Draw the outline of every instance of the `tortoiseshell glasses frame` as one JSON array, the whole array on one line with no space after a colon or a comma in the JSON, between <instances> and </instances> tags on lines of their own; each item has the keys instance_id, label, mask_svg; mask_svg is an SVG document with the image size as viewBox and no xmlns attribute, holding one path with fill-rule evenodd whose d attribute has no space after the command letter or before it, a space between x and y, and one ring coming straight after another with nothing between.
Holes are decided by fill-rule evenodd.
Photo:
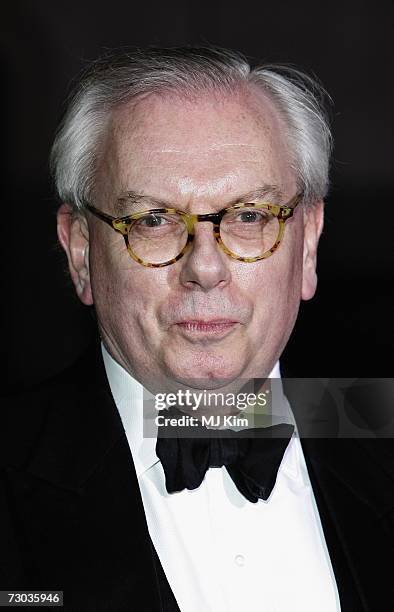
<instances>
[{"instance_id":1,"label":"tortoiseshell glasses frame","mask_svg":"<svg viewBox=\"0 0 394 612\"><path fill-rule=\"evenodd\" d=\"M279 247L284 236L285 222L292 217L295 209L302 200L304 193L300 191L284 205L279 205L266 202L240 203L233 206L224 208L216 213L200 214L190 214L175 208L158 208L146 210L121 217L115 217L103 212L86 201L83 206L97 217L108 224L111 228L123 235L128 252L132 259L144 266L158 268L170 265L182 258L192 245L194 237L194 225L199 222L212 222L215 239L221 249L232 258L239 261L250 263L270 257ZM188 234L186 243L177 256L161 263L150 263L140 258L132 249L129 243L129 233L133 223L150 213L159 214L180 215L185 224ZM278 233L273 246L260 255L253 257L242 257L233 252L224 244L220 235L220 223L225 214L242 208L266 210L278 220Z\"/></svg>"}]
</instances>

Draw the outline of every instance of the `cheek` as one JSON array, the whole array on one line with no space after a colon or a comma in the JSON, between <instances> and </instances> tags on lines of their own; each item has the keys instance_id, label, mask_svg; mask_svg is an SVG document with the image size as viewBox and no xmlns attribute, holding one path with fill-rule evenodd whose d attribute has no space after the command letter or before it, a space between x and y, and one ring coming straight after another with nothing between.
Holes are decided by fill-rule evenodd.
<instances>
[{"instance_id":1,"label":"cheek","mask_svg":"<svg viewBox=\"0 0 394 612\"><path fill-rule=\"evenodd\" d=\"M251 271L254 305L254 324L256 328L256 336L260 333L277 336L283 334L288 335L288 330L293 328L301 297L302 279L302 243L297 231L294 236L290 236L286 244L282 244L278 251L269 258L263 261Z\"/></svg>"},{"instance_id":2,"label":"cheek","mask_svg":"<svg viewBox=\"0 0 394 612\"><path fill-rule=\"evenodd\" d=\"M107 240L107 244L97 240L90 252L91 284L96 311L100 322L107 328L117 329L122 328L123 336L127 329L131 337L135 334L144 335L144 330L150 329L155 326L157 319L155 315L160 302L166 294L166 285L165 278L156 274L152 269L144 267L133 261L127 253L123 240Z\"/></svg>"},{"instance_id":3,"label":"cheek","mask_svg":"<svg viewBox=\"0 0 394 612\"><path fill-rule=\"evenodd\" d=\"M122 260L120 249L122 245L119 240L115 241L112 237L103 236L98 231L91 240L90 247L90 275L95 308L98 312L110 304L116 307L119 296L119 290L122 286L124 282Z\"/></svg>"},{"instance_id":4,"label":"cheek","mask_svg":"<svg viewBox=\"0 0 394 612\"><path fill-rule=\"evenodd\" d=\"M302 274L303 270L302 261L303 253L302 242L302 238L299 231L295 233L293 241L289 241L288 247L283 254L284 256L277 282L278 299L282 305L283 310L290 319L294 312L297 313L301 298L302 282Z\"/></svg>"},{"instance_id":5,"label":"cheek","mask_svg":"<svg viewBox=\"0 0 394 612\"><path fill-rule=\"evenodd\" d=\"M256 307L261 307L263 310L265 305L273 307L277 304L285 304L300 297L302 278L302 251L295 253L293 251L291 256L283 250L282 253L277 252L271 257L257 264L255 268L250 270L246 276L242 279L243 283L248 285L248 295L253 298Z\"/></svg>"}]
</instances>

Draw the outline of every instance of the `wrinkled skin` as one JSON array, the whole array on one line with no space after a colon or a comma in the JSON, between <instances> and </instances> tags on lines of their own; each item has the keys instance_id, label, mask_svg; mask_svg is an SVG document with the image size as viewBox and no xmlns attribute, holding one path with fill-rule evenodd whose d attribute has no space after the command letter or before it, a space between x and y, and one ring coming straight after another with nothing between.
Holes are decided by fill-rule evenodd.
<instances>
[{"instance_id":1,"label":"wrinkled skin","mask_svg":"<svg viewBox=\"0 0 394 612\"><path fill-rule=\"evenodd\" d=\"M286 226L284 239L277 252L266 260L250 263L233 260L217 247L210 223L197 223L193 248L178 263L159 269L147 268L132 260L127 252L122 236L87 212L87 218L69 215L70 207L66 202L58 212L58 235L68 257L71 275L80 299L86 305L94 304L103 341L114 358L145 386L159 388L173 383L210 388L223 386L223 380L267 376L280 356L294 325L301 299L311 299L316 289L316 250L323 222L323 202L317 202L306 211L301 205ZM286 127L271 102L262 92L251 89L232 96L205 93L193 100L173 95L152 96L120 108L113 114L97 176L94 205L114 217L134 211L132 205L119 210L116 201L120 194L129 190L166 201L169 205L193 213L214 212L232 203L244 194L268 184L277 186L284 196L274 203L285 203L297 193L296 179L286 145Z\"/></svg>"}]
</instances>

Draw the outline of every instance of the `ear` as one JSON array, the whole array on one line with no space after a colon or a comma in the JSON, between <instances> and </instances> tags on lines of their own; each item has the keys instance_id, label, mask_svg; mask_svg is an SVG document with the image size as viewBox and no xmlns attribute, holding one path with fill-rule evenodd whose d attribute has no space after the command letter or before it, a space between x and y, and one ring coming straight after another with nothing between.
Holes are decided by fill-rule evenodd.
<instances>
[{"instance_id":1,"label":"ear","mask_svg":"<svg viewBox=\"0 0 394 612\"><path fill-rule=\"evenodd\" d=\"M311 299L315 293L317 285L316 265L317 261L317 249L320 236L323 228L324 218L324 201L319 201L314 204L308 209L304 211L304 237L303 260L302 300L307 300Z\"/></svg>"},{"instance_id":2,"label":"ear","mask_svg":"<svg viewBox=\"0 0 394 612\"><path fill-rule=\"evenodd\" d=\"M89 265L89 234L88 225L85 217L81 213L76 213L71 205L67 204L62 204L59 209L57 215L57 232L59 240L67 256L70 274L79 298L86 305L93 305L93 300L90 280Z\"/></svg>"}]
</instances>

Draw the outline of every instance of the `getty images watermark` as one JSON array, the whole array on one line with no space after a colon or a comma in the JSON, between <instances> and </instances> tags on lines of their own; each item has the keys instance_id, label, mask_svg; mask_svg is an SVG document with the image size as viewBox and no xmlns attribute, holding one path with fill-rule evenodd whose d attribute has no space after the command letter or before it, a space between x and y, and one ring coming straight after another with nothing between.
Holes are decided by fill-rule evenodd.
<instances>
[{"instance_id":1,"label":"getty images watermark","mask_svg":"<svg viewBox=\"0 0 394 612\"><path fill-rule=\"evenodd\" d=\"M244 380L232 381L226 385L224 380L220 388L214 389L201 388L204 381L197 381L189 388L183 388L164 392L150 393L144 389L144 437L155 437L159 433L164 437L205 437L212 429L248 430L266 427L285 422L293 423L292 415L284 399L280 379L250 379Z\"/></svg>"},{"instance_id":2,"label":"getty images watermark","mask_svg":"<svg viewBox=\"0 0 394 612\"><path fill-rule=\"evenodd\" d=\"M211 427L248 427L249 419L242 413L251 407L258 409L267 407L270 389L256 393L245 392L235 393L227 393L205 390L199 391L183 390L179 389L176 393L157 393L154 397L154 406L159 413L155 418L155 426L196 427L202 426ZM173 410L170 416L160 411L167 411L171 408L176 408L180 414L175 415ZM186 410L200 413L198 417L185 413ZM226 410L238 411L234 414L226 414Z\"/></svg>"},{"instance_id":3,"label":"getty images watermark","mask_svg":"<svg viewBox=\"0 0 394 612\"><path fill-rule=\"evenodd\" d=\"M295 424L297 434L302 438L394 438L394 378L272 378L237 381L236 390L224 382L220 389L211 390L204 388L203 381L197 381L188 388L153 393L143 389L143 436L149 438L155 438L161 430L166 437L193 437L202 435L213 428L239 430L262 428L285 422Z\"/></svg>"}]
</instances>

